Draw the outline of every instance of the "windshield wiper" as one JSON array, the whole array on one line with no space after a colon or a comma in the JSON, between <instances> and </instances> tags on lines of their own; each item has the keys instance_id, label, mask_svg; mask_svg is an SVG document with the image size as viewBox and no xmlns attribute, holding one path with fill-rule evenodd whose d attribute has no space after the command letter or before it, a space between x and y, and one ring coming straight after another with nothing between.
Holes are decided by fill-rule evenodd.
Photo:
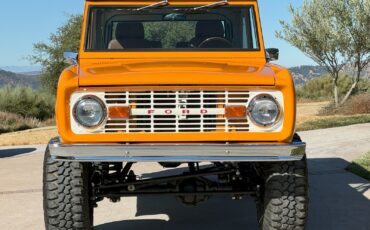
<instances>
[{"instance_id":1,"label":"windshield wiper","mask_svg":"<svg viewBox=\"0 0 370 230\"><path fill-rule=\"evenodd\" d=\"M165 0L155 3L145 6L135 9L134 11L139 11L150 8L155 8L168 5L169 4L169 0Z\"/></svg>"},{"instance_id":2,"label":"windshield wiper","mask_svg":"<svg viewBox=\"0 0 370 230\"><path fill-rule=\"evenodd\" d=\"M214 8L220 6L228 5L229 4L228 0L225 0L221 1L213 3L206 5L201 6L193 8L191 9L195 11L198 10L206 8Z\"/></svg>"}]
</instances>

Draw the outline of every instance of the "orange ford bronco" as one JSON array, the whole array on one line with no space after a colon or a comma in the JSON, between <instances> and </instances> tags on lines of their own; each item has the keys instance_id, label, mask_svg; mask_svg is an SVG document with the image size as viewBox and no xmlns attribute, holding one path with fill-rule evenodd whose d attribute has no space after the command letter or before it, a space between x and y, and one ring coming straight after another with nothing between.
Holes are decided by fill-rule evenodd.
<instances>
[{"instance_id":1,"label":"orange ford bronco","mask_svg":"<svg viewBox=\"0 0 370 230\"><path fill-rule=\"evenodd\" d=\"M308 201L307 167L305 153L305 145L295 133L296 101L293 80L288 70L270 62L278 58L278 49L265 49L263 39L257 1L253 0L206 1L174 0L157 2L145 0L137 2L129 1L87 0L85 9L79 54L65 53L65 59L73 64L61 74L57 94L56 117L60 137L51 140L45 155L44 170L44 208L46 229L92 229L94 208L106 197L115 203L125 196L158 195L172 195L185 205L195 205L219 194L229 194L235 201L248 194L255 197L260 229L305 229ZM183 167L179 170L168 170L160 177L140 177L135 174L133 165L144 162L157 162L165 168ZM170 171L182 172L173 176Z\"/></svg>"}]
</instances>

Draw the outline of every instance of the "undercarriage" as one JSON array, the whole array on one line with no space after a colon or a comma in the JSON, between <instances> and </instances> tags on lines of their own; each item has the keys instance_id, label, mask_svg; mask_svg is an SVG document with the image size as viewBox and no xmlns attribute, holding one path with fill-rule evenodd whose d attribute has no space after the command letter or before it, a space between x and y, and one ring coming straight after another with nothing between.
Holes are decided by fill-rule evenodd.
<instances>
[{"instance_id":1,"label":"undercarriage","mask_svg":"<svg viewBox=\"0 0 370 230\"><path fill-rule=\"evenodd\" d=\"M183 167L169 170L162 176L150 178L142 178L136 174L132 169L133 163L130 162L125 164L121 163L106 163L92 164L92 199L95 204L105 198L109 199L113 202L119 202L121 197L143 195L174 195L182 203L186 205L196 205L201 202L208 200L212 195L229 194L232 199L242 199L243 196L248 195L255 196L259 185L263 181L259 175L260 173L257 169L256 165L251 163L214 163L210 164L188 163L186 168ZM164 167L172 168L180 165L174 163L160 163Z\"/></svg>"},{"instance_id":2,"label":"undercarriage","mask_svg":"<svg viewBox=\"0 0 370 230\"><path fill-rule=\"evenodd\" d=\"M136 166L142 166L148 163L131 161L121 162L84 162L55 160L50 153L49 146L45 154L44 169L44 208L46 229L82 229L93 229L94 223L94 209L98 207L98 203L106 198L113 202L119 202L122 197L149 195L168 195L176 197L178 201L187 206L193 206L206 201L212 196L219 195L228 195L235 200L239 200L246 196L254 196L256 202L258 222L261 230L267 230L274 226L280 226L275 229L304 229L307 214L308 200L307 162L305 155L299 160L279 161L241 162L222 162L204 163L192 162L188 163L180 162L159 162L159 164L169 170L159 170L155 173L142 174L142 167L137 174Z\"/></svg>"}]
</instances>

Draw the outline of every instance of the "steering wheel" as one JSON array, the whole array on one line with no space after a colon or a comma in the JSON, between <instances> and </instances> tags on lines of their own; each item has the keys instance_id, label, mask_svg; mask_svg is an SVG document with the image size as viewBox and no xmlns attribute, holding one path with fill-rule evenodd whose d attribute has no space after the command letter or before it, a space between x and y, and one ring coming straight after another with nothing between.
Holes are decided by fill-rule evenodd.
<instances>
[{"instance_id":1,"label":"steering wheel","mask_svg":"<svg viewBox=\"0 0 370 230\"><path fill-rule=\"evenodd\" d=\"M203 41L198 47L201 48L232 48L232 43L228 40L224 38L218 37L212 37Z\"/></svg>"}]
</instances>

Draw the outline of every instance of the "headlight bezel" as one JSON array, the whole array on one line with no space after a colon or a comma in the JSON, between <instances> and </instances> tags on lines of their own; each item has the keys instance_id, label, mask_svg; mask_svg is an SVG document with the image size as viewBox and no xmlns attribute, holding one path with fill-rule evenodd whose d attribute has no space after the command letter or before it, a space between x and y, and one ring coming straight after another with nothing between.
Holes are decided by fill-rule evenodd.
<instances>
[{"instance_id":1,"label":"headlight bezel","mask_svg":"<svg viewBox=\"0 0 370 230\"><path fill-rule=\"evenodd\" d=\"M103 125L106 122L107 118L107 114L108 114L106 105L105 104L102 99L94 95L84 95L77 100L73 106L72 114L74 119L76 123L86 129L93 130L93 129L97 129ZM98 123L99 124L93 125L89 125L85 124L78 118L77 113L77 108L80 103L84 100L89 100L87 99L96 101L101 107L103 112L102 117Z\"/></svg>"},{"instance_id":2,"label":"headlight bezel","mask_svg":"<svg viewBox=\"0 0 370 230\"><path fill-rule=\"evenodd\" d=\"M251 101L248 106L248 116L253 123L255 125L259 127L265 128L269 128L274 126L280 122L282 114L282 108L280 104L276 98L272 95L267 93L263 93L255 96ZM262 98L266 99L268 99L275 103L275 104L277 108L277 113L276 118L275 120L265 124L258 122L252 114L253 109L255 106L257 101Z\"/></svg>"}]
</instances>

